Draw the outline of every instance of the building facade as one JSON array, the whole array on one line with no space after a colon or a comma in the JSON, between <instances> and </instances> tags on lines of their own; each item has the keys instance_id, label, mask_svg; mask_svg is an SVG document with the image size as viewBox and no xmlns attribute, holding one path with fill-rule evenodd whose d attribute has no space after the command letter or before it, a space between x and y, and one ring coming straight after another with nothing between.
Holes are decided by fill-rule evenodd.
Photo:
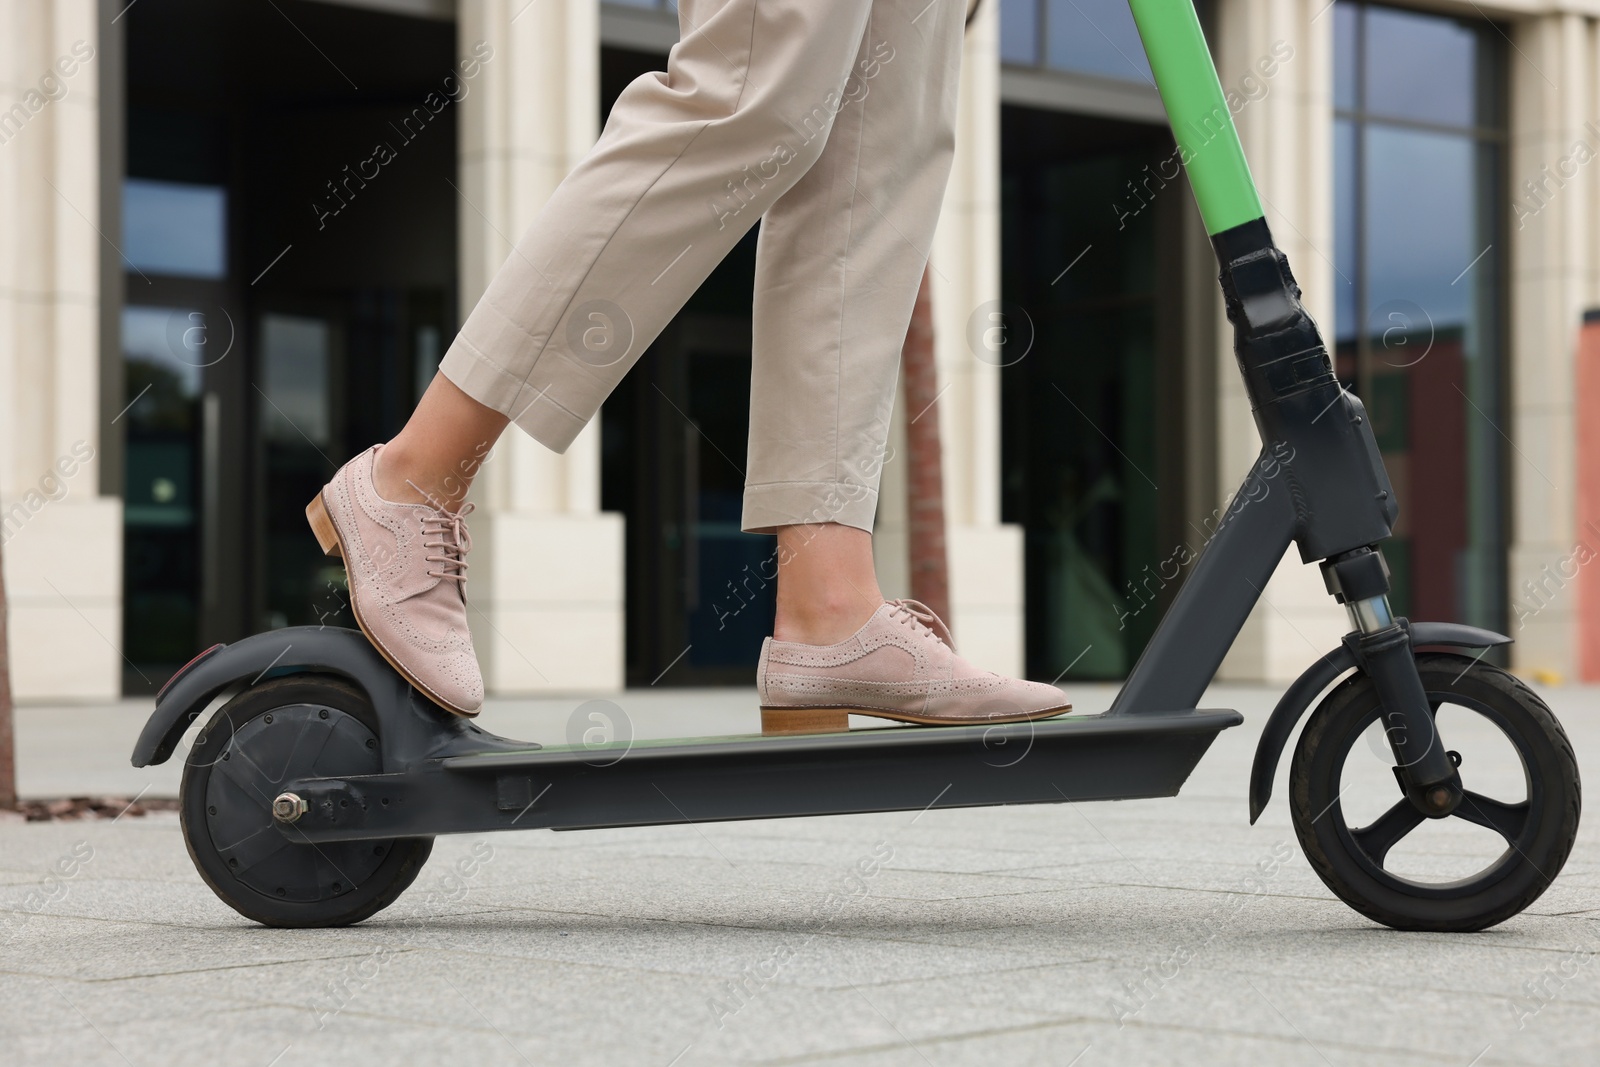
<instances>
[{"instance_id":1,"label":"building facade","mask_svg":"<svg viewBox=\"0 0 1600 1067\"><path fill-rule=\"evenodd\" d=\"M662 68L679 31L675 10L653 0L281 0L277 5L216 5L197 0L13 0L0 13L0 492L14 685L21 700L99 700L152 691L200 647L278 625L349 622L341 568L318 555L300 510L338 462L398 429L461 320L557 183L596 139L611 102L630 79ZM1579 450L1600 410L1600 345L1579 345L1584 314L1600 297L1600 7L1592 3L1438 3L1412 9L1348 0L1201 0L1200 13L1273 230L1334 350L1337 373L1368 405L1402 508L1390 558L1400 612L1511 632L1510 666L1553 681L1600 666L1597 502L1600 460ZM963 651L984 667L1049 680L1125 675L1259 449L1215 284L1215 265L1122 0L985 0L967 36L954 167L930 257L954 631ZM772 540L737 531L747 411L753 230L683 310L567 452L556 456L514 431L487 452L474 496L471 617L490 693L582 692L651 684L747 684L772 611ZM1284 680L1339 641L1346 620L1291 548L1222 669L1229 679ZM875 548L885 595L909 594L903 402L883 465Z\"/></svg>"}]
</instances>

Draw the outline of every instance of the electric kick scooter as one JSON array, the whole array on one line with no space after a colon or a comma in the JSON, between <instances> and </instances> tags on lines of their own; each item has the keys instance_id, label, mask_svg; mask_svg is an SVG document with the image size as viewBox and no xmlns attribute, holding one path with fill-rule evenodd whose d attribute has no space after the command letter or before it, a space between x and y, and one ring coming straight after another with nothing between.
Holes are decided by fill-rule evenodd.
<instances>
[{"instance_id":1,"label":"electric kick scooter","mask_svg":"<svg viewBox=\"0 0 1600 1067\"><path fill-rule=\"evenodd\" d=\"M1391 614L1382 545L1399 510L1362 404L1336 381L1326 347L1268 227L1195 12L1189 0L1130 0L1133 12L1218 261L1238 360L1264 449L1109 711L1001 726L889 728L806 736L745 736L604 746L546 747L499 737L441 710L403 681L357 630L310 627L285 628L205 651L167 682L132 754L135 767L165 762L214 697L235 693L195 735L182 776L182 830L202 878L236 911L265 925L308 927L354 924L387 906L416 878L438 834L541 828L568 830L959 807L1174 796L1218 733L1243 721L1238 712L1195 707L1290 543L1320 568L1329 594L1346 607L1353 629L1283 693L1259 741L1249 790L1252 823L1267 804L1280 755L1314 698L1336 682L1301 732L1288 779L1294 827L1312 866L1335 894L1374 921L1407 930L1470 931L1513 917L1542 893L1568 857L1577 830L1581 794L1572 746L1546 704L1513 676L1449 647L1486 650L1511 638L1462 624L1411 622ZM1385 866L1392 848L1425 822L1455 818L1489 829L1505 847L1476 874L1425 882ZM1515 800L1472 791L1472 772L1435 725L1444 704L1486 719L1521 763L1508 780L1525 786ZM1341 777L1355 742L1378 723L1385 742L1368 742L1393 763L1392 803L1364 826L1347 822Z\"/></svg>"}]
</instances>

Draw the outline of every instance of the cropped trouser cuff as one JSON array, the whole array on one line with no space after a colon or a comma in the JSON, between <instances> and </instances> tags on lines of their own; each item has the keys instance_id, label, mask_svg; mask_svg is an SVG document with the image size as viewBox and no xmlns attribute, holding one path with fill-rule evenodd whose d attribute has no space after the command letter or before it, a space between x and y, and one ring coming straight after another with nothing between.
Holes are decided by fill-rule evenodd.
<instances>
[{"instance_id":1,"label":"cropped trouser cuff","mask_svg":"<svg viewBox=\"0 0 1600 1067\"><path fill-rule=\"evenodd\" d=\"M742 530L753 533L774 533L777 526L834 522L871 532L877 506L878 490L874 487L859 483L825 482L775 482L746 484L741 521Z\"/></svg>"},{"instance_id":2,"label":"cropped trouser cuff","mask_svg":"<svg viewBox=\"0 0 1600 1067\"><path fill-rule=\"evenodd\" d=\"M540 443L558 453L564 453L595 412L576 413L554 400L548 388L536 388L523 375L508 372L474 349L464 337L458 336L441 362L440 372L471 398L506 415L512 422Z\"/></svg>"}]
</instances>

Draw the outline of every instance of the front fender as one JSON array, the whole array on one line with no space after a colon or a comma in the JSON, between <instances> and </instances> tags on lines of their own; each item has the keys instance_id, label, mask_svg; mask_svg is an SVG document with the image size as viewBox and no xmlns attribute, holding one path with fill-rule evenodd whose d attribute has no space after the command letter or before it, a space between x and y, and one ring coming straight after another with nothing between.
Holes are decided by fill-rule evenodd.
<instances>
[{"instance_id":1,"label":"front fender","mask_svg":"<svg viewBox=\"0 0 1600 1067\"><path fill-rule=\"evenodd\" d=\"M268 631L206 652L177 673L158 694L155 711L144 726L131 757L135 768L163 763L170 758L186 729L218 694L239 682L249 686L270 670L320 671L344 676L359 686L380 711L404 705L411 687L387 664L360 631L333 627L304 626Z\"/></svg>"},{"instance_id":2,"label":"front fender","mask_svg":"<svg viewBox=\"0 0 1600 1067\"><path fill-rule=\"evenodd\" d=\"M1358 663L1348 642L1320 658L1291 684L1274 708L1259 740L1251 774L1250 791L1250 823L1254 824L1268 803L1278 762L1296 725L1317 695ZM1510 643L1513 638L1480 628L1454 623L1411 623L1399 620L1409 628L1412 647L1436 645L1459 647L1490 647Z\"/></svg>"}]
</instances>

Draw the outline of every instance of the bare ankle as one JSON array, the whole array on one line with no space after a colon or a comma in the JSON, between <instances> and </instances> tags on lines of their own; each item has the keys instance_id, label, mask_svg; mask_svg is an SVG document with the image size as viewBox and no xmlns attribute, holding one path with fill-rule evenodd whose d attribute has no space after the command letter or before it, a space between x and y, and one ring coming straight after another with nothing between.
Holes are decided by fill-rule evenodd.
<instances>
[{"instance_id":1,"label":"bare ankle","mask_svg":"<svg viewBox=\"0 0 1600 1067\"><path fill-rule=\"evenodd\" d=\"M858 631L876 611L884 601L868 602L859 597L853 597L849 600L795 607L780 603L776 612L773 635L775 640L814 645L832 645L844 640Z\"/></svg>"},{"instance_id":2,"label":"bare ankle","mask_svg":"<svg viewBox=\"0 0 1600 1067\"><path fill-rule=\"evenodd\" d=\"M388 501L399 503L439 503L432 495L432 491L414 477L403 446L396 448L396 442L391 442L378 451L373 468L373 483L378 495Z\"/></svg>"}]
</instances>

